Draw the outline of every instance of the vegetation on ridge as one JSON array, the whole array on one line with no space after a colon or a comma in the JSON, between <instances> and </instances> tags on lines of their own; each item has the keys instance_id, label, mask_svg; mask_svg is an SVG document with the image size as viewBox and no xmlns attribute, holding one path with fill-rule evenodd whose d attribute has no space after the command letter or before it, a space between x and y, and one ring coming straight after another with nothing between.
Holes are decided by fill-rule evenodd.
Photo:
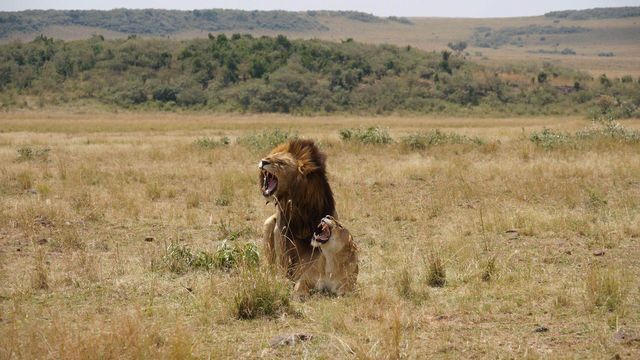
<instances>
[{"instance_id":1,"label":"vegetation on ridge","mask_svg":"<svg viewBox=\"0 0 640 360\"><path fill-rule=\"evenodd\" d=\"M619 117L636 116L640 102L640 84L632 78L610 79L604 76L594 81L588 74L557 67L548 63L542 66L494 69L469 62L461 52L425 52L406 47L367 45L351 41L339 43L316 40L290 40L284 36L268 37L235 34L229 37L223 34L203 39L184 41L137 39L105 40L98 35L88 40L70 42L58 41L42 36L29 43L14 43L0 46L0 96L5 107L34 106L91 100L119 107L170 110L177 108L204 109L219 111L301 113L361 112L366 113L415 112L548 114L553 113L580 113L597 106L602 96L607 96L607 106Z\"/></svg>"}]
</instances>

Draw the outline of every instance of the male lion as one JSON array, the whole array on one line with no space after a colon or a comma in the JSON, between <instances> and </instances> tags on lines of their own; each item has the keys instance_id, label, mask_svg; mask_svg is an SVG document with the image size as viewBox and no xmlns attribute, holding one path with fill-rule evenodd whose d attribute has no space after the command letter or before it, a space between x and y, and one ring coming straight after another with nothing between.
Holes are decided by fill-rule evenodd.
<instances>
[{"instance_id":1,"label":"male lion","mask_svg":"<svg viewBox=\"0 0 640 360\"><path fill-rule=\"evenodd\" d=\"M311 245L321 250L321 255L296 283L294 291L296 295L301 296L307 295L311 289L341 296L353 290L356 283L358 272L358 263L357 248L349 231L332 216L325 216L318 226L319 230L312 238Z\"/></svg>"},{"instance_id":2,"label":"male lion","mask_svg":"<svg viewBox=\"0 0 640 360\"><path fill-rule=\"evenodd\" d=\"M266 220L264 226L264 252L269 263L274 264L286 271L287 276L295 282L320 254L311 247L311 240L317 225L324 216L329 215L336 216L333 194L325 173L325 163L326 157L316 146L312 140L295 139L280 145L273 149L269 155L259 162L261 189L263 196L274 201L277 212Z\"/></svg>"}]
</instances>

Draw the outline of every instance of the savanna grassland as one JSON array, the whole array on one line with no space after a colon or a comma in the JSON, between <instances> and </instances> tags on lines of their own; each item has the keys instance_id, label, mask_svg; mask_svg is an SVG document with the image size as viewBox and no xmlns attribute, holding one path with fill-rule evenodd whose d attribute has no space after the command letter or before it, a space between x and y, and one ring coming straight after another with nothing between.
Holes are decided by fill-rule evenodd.
<instances>
[{"instance_id":1,"label":"savanna grassland","mask_svg":"<svg viewBox=\"0 0 640 360\"><path fill-rule=\"evenodd\" d=\"M639 126L636 120L595 125L580 117L482 118L406 117L296 117L281 115L215 115L175 113L92 112L52 110L0 112L0 358L283 358L291 356L306 358L636 358L640 357L640 156ZM328 155L328 172L341 219L353 234L360 250L360 273L357 292L342 299L316 295L303 302L290 298L291 284L257 263L262 223L273 211L259 193L256 164L272 143L293 134L316 140ZM313 339L272 349L270 339L289 333L310 333Z\"/></svg>"}]
</instances>

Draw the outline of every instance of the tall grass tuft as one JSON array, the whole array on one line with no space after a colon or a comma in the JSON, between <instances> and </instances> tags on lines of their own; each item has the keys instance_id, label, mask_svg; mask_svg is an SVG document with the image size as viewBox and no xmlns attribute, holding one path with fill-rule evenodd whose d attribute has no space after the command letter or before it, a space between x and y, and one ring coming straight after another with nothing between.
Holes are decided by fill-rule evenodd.
<instances>
[{"instance_id":1,"label":"tall grass tuft","mask_svg":"<svg viewBox=\"0 0 640 360\"><path fill-rule=\"evenodd\" d=\"M290 288L288 282L263 269L253 268L243 272L232 301L232 311L236 318L241 319L253 319L263 317L272 318L277 317L284 313L292 313L293 311L290 301Z\"/></svg>"},{"instance_id":2,"label":"tall grass tuft","mask_svg":"<svg viewBox=\"0 0 640 360\"><path fill-rule=\"evenodd\" d=\"M49 290L49 271L46 264L45 258L45 254L44 250L39 249L34 256L34 262L35 262L33 271L31 275L31 285L33 289L40 290Z\"/></svg>"},{"instance_id":3,"label":"tall grass tuft","mask_svg":"<svg viewBox=\"0 0 640 360\"><path fill-rule=\"evenodd\" d=\"M626 296L626 289L620 275L611 268L599 266L593 266L586 275L585 282L585 296L588 307L595 308L603 308L611 312L619 311L624 304Z\"/></svg>"},{"instance_id":4,"label":"tall grass tuft","mask_svg":"<svg viewBox=\"0 0 640 360\"><path fill-rule=\"evenodd\" d=\"M396 288L398 295L402 298L410 301L417 305L421 304L424 300L428 298L428 292L425 291L425 289L416 289L414 282L414 274L407 268L403 268L397 275L396 284Z\"/></svg>"},{"instance_id":5,"label":"tall grass tuft","mask_svg":"<svg viewBox=\"0 0 640 360\"><path fill-rule=\"evenodd\" d=\"M446 283L446 272L445 268L444 263L438 254L433 253L429 256L428 263L427 282L429 286L434 287L444 287Z\"/></svg>"}]
</instances>

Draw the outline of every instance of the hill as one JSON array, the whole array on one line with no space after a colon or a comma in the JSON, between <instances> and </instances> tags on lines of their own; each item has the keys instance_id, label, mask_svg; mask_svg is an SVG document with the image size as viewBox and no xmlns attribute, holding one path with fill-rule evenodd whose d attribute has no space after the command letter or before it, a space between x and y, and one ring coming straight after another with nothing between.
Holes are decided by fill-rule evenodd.
<instances>
[{"instance_id":1,"label":"hill","mask_svg":"<svg viewBox=\"0 0 640 360\"><path fill-rule=\"evenodd\" d=\"M116 9L107 11L97 10L31 10L16 12L0 12L0 39L23 33L41 32L52 26L65 27L88 27L120 33L155 36L163 36L191 30L197 30L209 32L226 31L258 31L262 30L304 32L330 30L319 19L323 17L343 18L353 22L380 23L391 21L409 23L408 20L395 17L385 19L364 13L352 11L315 11L299 12L277 11L253 11L214 9L208 9L188 11L153 9Z\"/></svg>"},{"instance_id":2,"label":"hill","mask_svg":"<svg viewBox=\"0 0 640 360\"><path fill-rule=\"evenodd\" d=\"M604 76L595 80L585 73L552 65L507 67L499 71L468 60L459 52L426 52L407 46L369 45L347 40L340 43L317 40L291 40L281 35L274 37L235 34L229 37L222 34L202 39L183 41L131 37L127 39L109 40L97 35L88 40L66 42L41 36L29 43L13 43L0 46L0 93L4 106L36 106L71 102L94 101L118 107L172 110L176 108L207 109L218 111L305 113L361 112L370 113L409 112L419 113L536 114L561 113L583 113L601 104L603 96L609 96L607 110L615 111L617 116L636 116L640 103L640 83L630 76L615 80Z\"/></svg>"},{"instance_id":3,"label":"hill","mask_svg":"<svg viewBox=\"0 0 640 360\"><path fill-rule=\"evenodd\" d=\"M146 37L167 37L186 40L224 33L229 36L236 32L249 33L255 36L282 34L294 39L321 39L335 42L351 38L359 42L413 47L429 51L442 51L451 42L467 41L466 56L488 66L498 68L525 63L540 66L547 61L557 66L570 67L588 72L595 77L605 73L610 77L621 77L625 75L640 76L640 47L636 45L640 34L640 18L636 14L638 8L608 8L593 10L557 12L535 17L473 19L455 18L382 18L358 12L312 11L303 12L211 10L177 11L160 10L64 11L29 11L0 13L0 41L5 43L17 40L28 42L40 35L66 40L87 39L94 35L101 35L107 39L119 39L134 35Z\"/></svg>"},{"instance_id":4,"label":"hill","mask_svg":"<svg viewBox=\"0 0 640 360\"><path fill-rule=\"evenodd\" d=\"M545 16L556 18L567 18L575 20L596 19L609 19L631 17L636 17L640 16L640 7L620 7L616 8L597 8L581 10L573 10L557 11L546 13Z\"/></svg>"}]
</instances>

